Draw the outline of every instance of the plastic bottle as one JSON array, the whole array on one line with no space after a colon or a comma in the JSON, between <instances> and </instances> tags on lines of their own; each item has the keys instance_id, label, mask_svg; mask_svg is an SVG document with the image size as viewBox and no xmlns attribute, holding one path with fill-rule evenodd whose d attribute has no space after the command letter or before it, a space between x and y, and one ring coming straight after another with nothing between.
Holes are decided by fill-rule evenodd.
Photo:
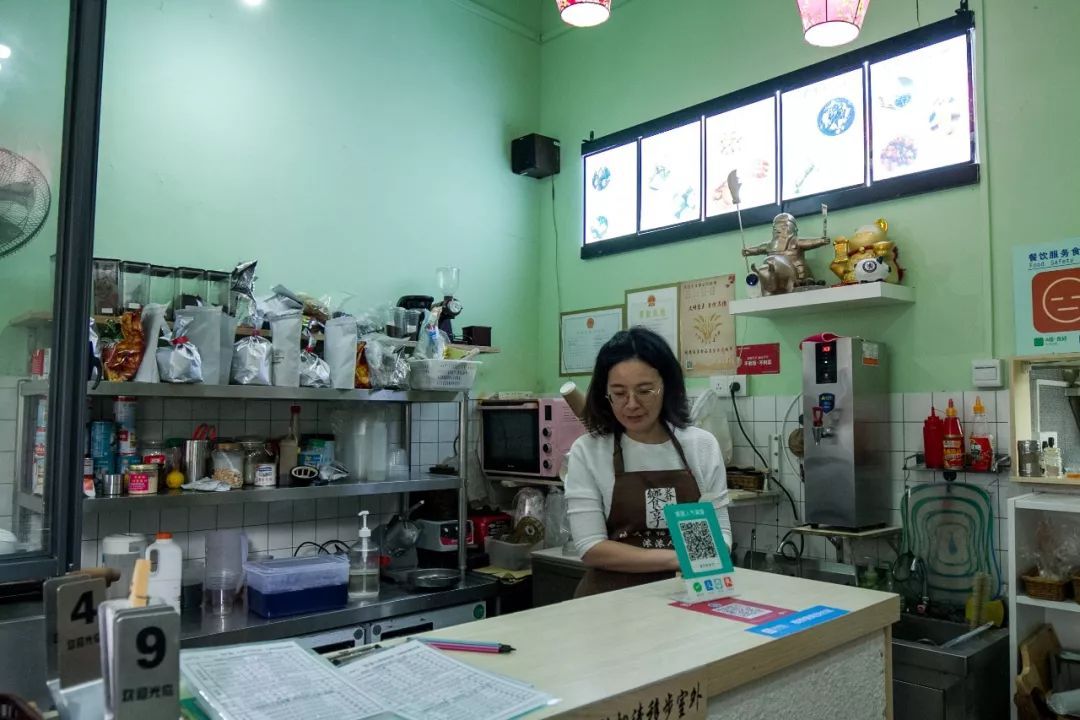
<instances>
[{"instance_id":1,"label":"plastic bottle","mask_svg":"<svg viewBox=\"0 0 1080 720\"><path fill-rule=\"evenodd\" d=\"M154 543L150 544L145 551L145 557L151 564L151 571L148 589L149 596L158 598L167 603L180 613L183 553L181 548L173 541L171 532L158 532Z\"/></svg>"},{"instance_id":2,"label":"plastic bottle","mask_svg":"<svg viewBox=\"0 0 1080 720\"><path fill-rule=\"evenodd\" d=\"M943 431L943 469L948 470L962 470L964 466L964 436L953 400L949 399Z\"/></svg>"},{"instance_id":3,"label":"plastic bottle","mask_svg":"<svg viewBox=\"0 0 1080 720\"><path fill-rule=\"evenodd\" d=\"M985 408L981 402L981 398L977 396L973 408L973 423L969 443L969 469L976 471L989 472L992 468L994 456L993 437L989 431L989 426L985 412Z\"/></svg>"},{"instance_id":4,"label":"plastic bottle","mask_svg":"<svg viewBox=\"0 0 1080 720\"><path fill-rule=\"evenodd\" d=\"M1062 463L1060 449L1056 447L1054 438L1050 437L1047 442L1044 443L1040 461L1043 471L1044 477L1061 477L1062 473Z\"/></svg>"},{"instance_id":5,"label":"plastic bottle","mask_svg":"<svg viewBox=\"0 0 1080 720\"><path fill-rule=\"evenodd\" d=\"M931 413L924 422L923 433L925 464L927 468L938 469L943 468L943 446L944 424L942 418L936 415L936 410L931 406Z\"/></svg>"},{"instance_id":6,"label":"plastic bottle","mask_svg":"<svg viewBox=\"0 0 1080 720\"><path fill-rule=\"evenodd\" d=\"M278 485L287 486L291 484L291 472L297 466L300 446L300 406L292 405L290 409L291 416L289 433L279 442L278 477Z\"/></svg>"},{"instance_id":7,"label":"plastic bottle","mask_svg":"<svg viewBox=\"0 0 1080 720\"><path fill-rule=\"evenodd\" d=\"M365 510L359 513L362 522L362 526L359 531L359 540L353 544L349 551L349 559L350 565L348 590L350 598L357 599L370 599L378 597L379 593L380 567L380 557L377 546L371 541L371 531L367 525L367 517L369 512Z\"/></svg>"}]
</instances>

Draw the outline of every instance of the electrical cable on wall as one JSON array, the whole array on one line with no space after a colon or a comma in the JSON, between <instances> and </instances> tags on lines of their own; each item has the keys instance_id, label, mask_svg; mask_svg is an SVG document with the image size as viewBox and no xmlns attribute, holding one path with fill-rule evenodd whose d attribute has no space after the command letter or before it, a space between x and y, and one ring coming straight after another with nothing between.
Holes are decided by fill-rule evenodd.
<instances>
[{"instance_id":1,"label":"electrical cable on wall","mask_svg":"<svg viewBox=\"0 0 1080 720\"><path fill-rule=\"evenodd\" d=\"M792 495L772 470L768 462L758 450L748 435L742 422L735 396L736 389L734 386L730 388L730 395L737 423L742 434L747 441L750 447L761 461L766 470L771 481L775 482L787 497L791 505L794 521L799 523L799 514L796 504Z\"/></svg>"},{"instance_id":2,"label":"electrical cable on wall","mask_svg":"<svg viewBox=\"0 0 1080 720\"><path fill-rule=\"evenodd\" d=\"M554 270L557 300L557 312L561 313L563 309L561 294L559 251L559 236L557 224L556 205L556 195L555 176L551 175L551 208L554 236Z\"/></svg>"}]
</instances>

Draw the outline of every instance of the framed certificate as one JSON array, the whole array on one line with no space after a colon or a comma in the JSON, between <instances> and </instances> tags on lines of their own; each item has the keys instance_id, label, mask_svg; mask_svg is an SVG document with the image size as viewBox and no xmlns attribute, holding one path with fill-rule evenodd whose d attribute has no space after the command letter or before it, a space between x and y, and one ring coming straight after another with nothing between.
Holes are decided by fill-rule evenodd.
<instances>
[{"instance_id":1,"label":"framed certificate","mask_svg":"<svg viewBox=\"0 0 1080 720\"><path fill-rule=\"evenodd\" d=\"M627 291L625 296L626 318L627 329L634 326L645 327L655 332L665 339L675 355L679 357L679 284L673 284Z\"/></svg>"},{"instance_id":2,"label":"framed certificate","mask_svg":"<svg viewBox=\"0 0 1080 720\"><path fill-rule=\"evenodd\" d=\"M578 311L562 313L560 324L560 375L590 375L593 371L597 355L600 349L614 334L623 329L623 306L609 306Z\"/></svg>"}]
</instances>

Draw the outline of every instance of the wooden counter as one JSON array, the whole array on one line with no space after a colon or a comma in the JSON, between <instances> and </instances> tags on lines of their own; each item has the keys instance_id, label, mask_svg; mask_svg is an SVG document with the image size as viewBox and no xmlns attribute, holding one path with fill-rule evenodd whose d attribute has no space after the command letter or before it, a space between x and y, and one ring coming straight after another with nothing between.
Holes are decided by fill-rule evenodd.
<instances>
[{"instance_id":1,"label":"wooden counter","mask_svg":"<svg viewBox=\"0 0 1080 720\"><path fill-rule=\"evenodd\" d=\"M557 604L432 632L438 637L511 643L517 650L507 655L453 654L465 662L524 681L560 699L559 703L528 718L563 716L603 719L631 718L634 707L680 689L698 689L708 701L708 715L702 702L700 715L684 713L681 717L768 718L891 718L890 626L900 618L897 595L739 569L735 576L740 598L796 611L821 604L849 611L847 615L783 638L770 639L747 631L752 625L669 606L682 581L672 580ZM780 696L797 693L797 702Z\"/></svg>"}]
</instances>

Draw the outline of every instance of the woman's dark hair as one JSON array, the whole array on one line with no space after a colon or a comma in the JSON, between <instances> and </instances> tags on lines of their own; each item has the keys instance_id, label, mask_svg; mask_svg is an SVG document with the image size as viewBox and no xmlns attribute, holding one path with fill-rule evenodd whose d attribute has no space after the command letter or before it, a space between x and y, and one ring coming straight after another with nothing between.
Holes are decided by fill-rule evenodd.
<instances>
[{"instance_id":1,"label":"woman's dark hair","mask_svg":"<svg viewBox=\"0 0 1080 720\"><path fill-rule=\"evenodd\" d=\"M615 334L599 351L587 395L583 421L592 434L607 435L624 429L615 416L607 395L608 378L611 368L623 361L637 359L653 367L659 374L663 383L661 420L678 428L684 428L691 423L682 368L666 341L653 331L640 327L633 327Z\"/></svg>"}]
</instances>

